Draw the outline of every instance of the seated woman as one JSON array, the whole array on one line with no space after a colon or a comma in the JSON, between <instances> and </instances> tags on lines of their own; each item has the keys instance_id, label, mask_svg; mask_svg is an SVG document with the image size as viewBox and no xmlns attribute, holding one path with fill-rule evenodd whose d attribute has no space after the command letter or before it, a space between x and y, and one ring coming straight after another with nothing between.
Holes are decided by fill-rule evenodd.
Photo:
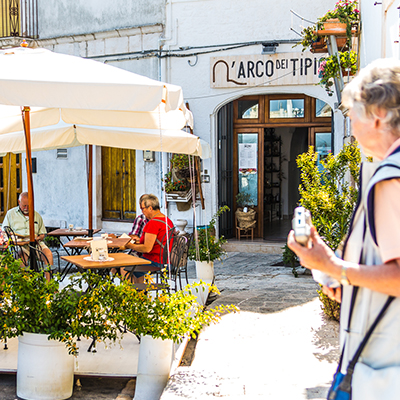
<instances>
[{"instance_id":1,"label":"seated woman","mask_svg":"<svg viewBox=\"0 0 400 400\"><path fill-rule=\"evenodd\" d=\"M140 206L141 209L148 221L144 227L142 235L140 237L135 235L131 236L135 241L135 243L128 243L127 248L137 251L138 253L142 253L142 257L150 261L152 266L163 267L160 263L161 246L164 246L163 240L166 241L166 234L170 228L174 226L171 220L160 211L159 200L154 194L146 194L141 197ZM145 272L133 272L133 279L134 283L143 283ZM122 275L125 276L132 271L132 267L121 268Z\"/></svg>"}]
</instances>

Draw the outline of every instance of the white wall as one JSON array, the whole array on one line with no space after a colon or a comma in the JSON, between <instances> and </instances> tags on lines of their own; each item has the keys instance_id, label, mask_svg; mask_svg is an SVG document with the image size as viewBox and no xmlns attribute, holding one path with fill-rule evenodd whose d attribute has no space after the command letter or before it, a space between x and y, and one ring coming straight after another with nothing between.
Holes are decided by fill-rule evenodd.
<instances>
[{"instance_id":1,"label":"white wall","mask_svg":"<svg viewBox=\"0 0 400 400\"><path fill-rule=\"evenodd\" d=\"M236 0L174 0L167 4L166 35L171 39L165 41L164 50L183 48L187 46L201 46L250 42L255 41L294 40L299 38L290 28L301 31L300 20L292 16L290 9L313 21L334 6L335 1L322 1L316 2L295 0L280 2L267 2L263 0L254 0L245 2ZM203 165L211 174L211 183L203 185L207 202L206 210L200 213L200 218L206 223L217 208L217 192L216 115L221 106L244 95L282 93L302 93L319 98L330 104L332 108L337 100L333 97L329 97L321 87L312 85L292 86L255 87L246 89L211 89L210 84L210 57L249 54L261 54L262 46L258 44L225 51L199 55L195 66L189 66L188 59L193 65L196 61L196 57L182 58L169 58L163 61L162 80L182 86L185 100L187 100L194 115L194 133L211 144L214 157L210 160L204 160ZM335 151L337 151L342 142L342 132L341 113L335 113L338 128ZM293 43L279 45L276 52L301 52L301 47L292 48ZM181 214L170 208L172 218L182 218ZM187 52L203 51L194 49Z\"/></svg>"},{"instance_id":2,"label":"white wall","mask_svg":"<svg viewBox=\"0 0 400 400\"><path fill-rule=\"evenodd\" d=\"M84 34L124 28L151 25L164 22L165 0L115 0L111 1L105 0L41 0L38 2L39 34L40 39L72 35Z\"/></svg>"}]
</instances>

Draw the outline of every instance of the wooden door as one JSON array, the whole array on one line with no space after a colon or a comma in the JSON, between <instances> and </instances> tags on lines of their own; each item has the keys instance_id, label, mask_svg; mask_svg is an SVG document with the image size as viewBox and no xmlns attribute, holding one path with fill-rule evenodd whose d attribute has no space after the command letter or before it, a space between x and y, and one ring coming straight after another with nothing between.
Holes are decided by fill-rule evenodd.
<instances>
[{"instance_id":1,"label":"wooden door","mask_svg":"<svg viewBox=\"0 0 400 400\"><path fill-rule=\"evenodd\" d=\"M13 154L9 153L0 158L0 222L2 222L7 211L18 205L18 197L22 190L22 168L21 161L22 157L21 154Z\"/></svg>"},{"instance_id":2,"label":"wooden door","mask_svg":"<svg viewBox=\"0 0 400 400\"><path fill-rule=\"evenodd\" d=\"M132 221L136 216L136 188L135 179L136 175L135 150L121 149L116 148L102 147L102 216L103 220Z\"/></svg>"}]
</instances>

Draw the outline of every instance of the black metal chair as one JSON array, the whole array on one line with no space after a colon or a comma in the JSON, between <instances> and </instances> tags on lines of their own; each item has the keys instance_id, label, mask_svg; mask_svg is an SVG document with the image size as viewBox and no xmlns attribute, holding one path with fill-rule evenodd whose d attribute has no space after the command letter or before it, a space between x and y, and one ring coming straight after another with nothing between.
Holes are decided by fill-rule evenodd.
<instances>
[{"instance_id":1,"label":"black metal chair","mask_svg":"<svg viewBox=\"0 0 400 400\"><path fill-rule=\"evenodd\" d=\"M182 274L184 274L186 282L189 283L188 279L187 270L188 255L190 244L193 236L189 234L179 235L176 231L174 227L168 231L169 239L169 245L170 251L167 251L167 247L166 245L161 249L160 256L161 263L165 266L167 278L174 282L174 286L169 288L177 292L178 288L178 279L179 281L179 290L183 288L182 281Z\"/></svg>"},{"instance_id":2,"label":"black metal chair","mask_svg":"<svg viewBox=\"0 0 400 400\"><path fill-rule=\"evenodd\" d=\"M45 271L50 273L50 278L51 276L52 278L53 274L54 267L52 268L46 255L36 246L34 246L28 245L30 251L34 256L36 266L36 270L39 271Z\"/></svg>"},{"instance_id":3,"label":"black metal chair","mask_svg":"<svg viewBox=\"0 0 400 400\"><path fill-rule=\"evenodd\" d=\"M21 259L24 265L27 265L28 261L28 257L27 256L18 243L18 237L10 226L3 226L3 229L6 235L10 245L9 248L11 253L15 259Z\"/></svg>"}]
</instances>

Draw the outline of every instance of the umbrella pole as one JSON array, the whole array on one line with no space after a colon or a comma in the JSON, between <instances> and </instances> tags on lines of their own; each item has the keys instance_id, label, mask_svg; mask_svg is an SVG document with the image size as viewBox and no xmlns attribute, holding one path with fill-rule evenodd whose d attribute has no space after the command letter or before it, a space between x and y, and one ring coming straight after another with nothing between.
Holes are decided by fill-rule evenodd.
<instances>
[{"instance_id":1,"label":"umbrella pole","mask_svg":"<svg viewBox=\"0 0 400 400\"><path fill-rule=\"evenodd\" d=\"M34 199L33 186L32 167L31 144L30 119L30 107L26 106L22 108L22 115L25 135L26 155L27 182L28 188L29 210L29 227L30 245L34 248L36 244L35 240L34 217ZM34 252L30 250L30 266L32 270L37 271L36 261Z\"/></svg>"},{"instance_id":2,"label":"umbrella pole","mask_svg":"<svg viewBox=\"0 0 400 400\"><path fill-rule=\"evenodd\" d=\"M88 149L88 236L91 237L93 236L93 181L93 146L89 144Z\"/></svg>"}]
</instances>

